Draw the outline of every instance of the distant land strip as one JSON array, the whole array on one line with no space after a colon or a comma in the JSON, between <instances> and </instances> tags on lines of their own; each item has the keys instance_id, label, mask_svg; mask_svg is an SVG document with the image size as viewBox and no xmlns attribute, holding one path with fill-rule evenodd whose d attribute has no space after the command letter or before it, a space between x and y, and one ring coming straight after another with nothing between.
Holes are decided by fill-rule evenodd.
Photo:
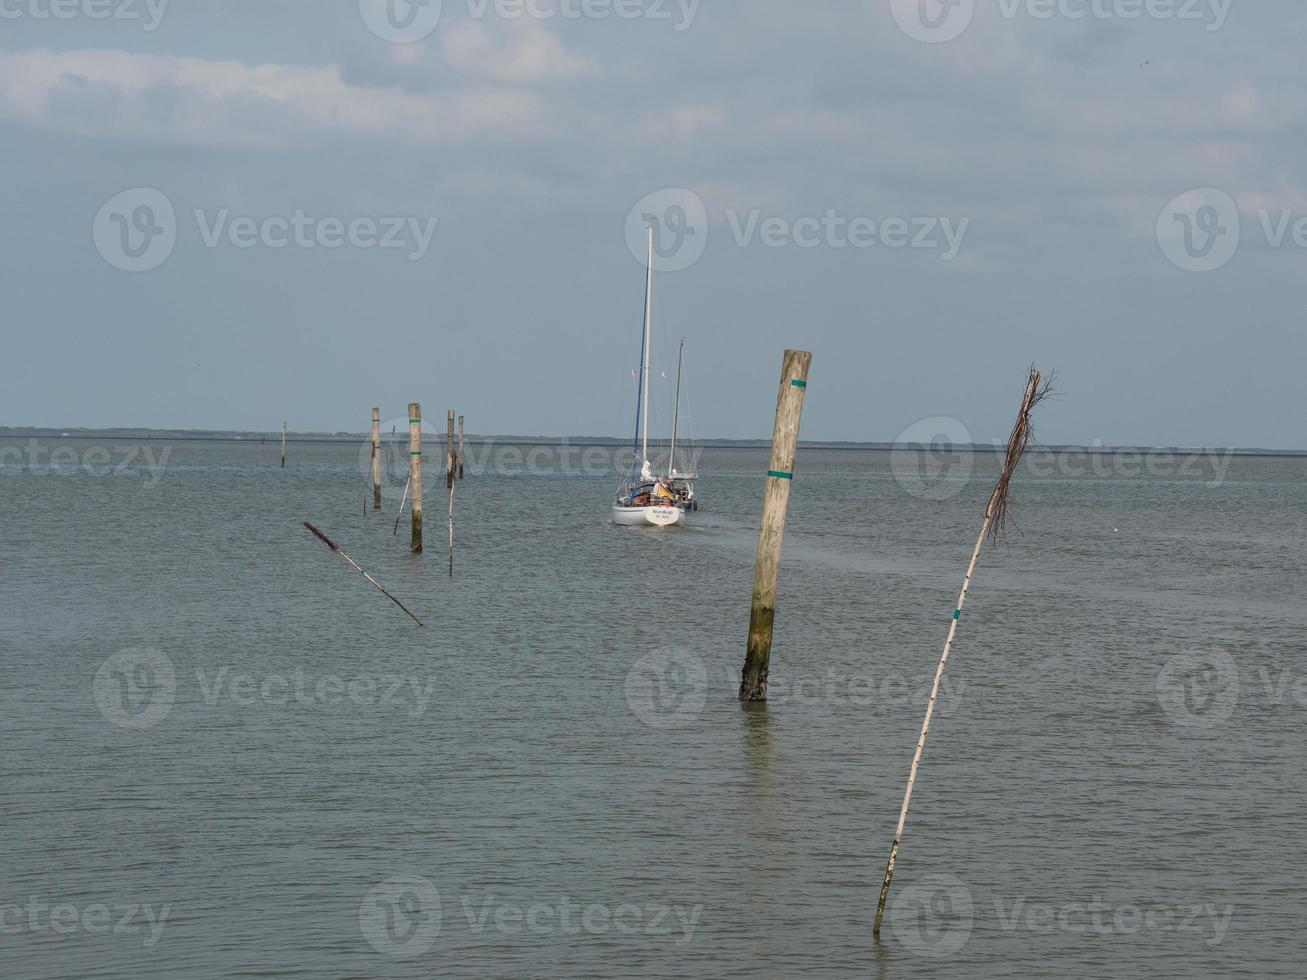
<instances>
[{"instance_id":1,"label":"distant land strip","mask_svg":"<svg viewBox=\"0 0 1307 980\"><path fill-rule=\"evenodd\" d=\"M55 427L0 427L0 440L69 438L102 440L250 442L279 442L282 433L237 430ZM1250 457L1307 458L1307 449L1281 450L1245 447L1143 446L1089 446L1059 445L1032 446L1030 451L1036 453L1082 453L1094 455L1110 455L1120 453L1227 453ZM537 436L466 434L465 443L523 447L540 446L622 446L630 444L630 439L608 436ZM802 448L812 450L849 451L888 451L904 447L928 448L922 444L885 442L823 441L799 441ZM370 441L370 434L365 432L287 432L289 443L355 444ZM764 449L770 446L770 440L710 438L686 440L699 449ZM947 450L989 453L1002 450L998 444L973 443L969 446L949 446ZM382 442L405 442L407 433L385 433ZM427 435L443 441L443 433L431 432Z\"/></svg>"}]
</instances>

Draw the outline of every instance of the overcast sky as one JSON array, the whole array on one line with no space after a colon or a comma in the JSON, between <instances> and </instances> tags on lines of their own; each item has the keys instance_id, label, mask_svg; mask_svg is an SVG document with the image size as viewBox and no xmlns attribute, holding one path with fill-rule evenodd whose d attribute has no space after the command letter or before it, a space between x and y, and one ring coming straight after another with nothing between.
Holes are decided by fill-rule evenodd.
<instances>
[{"instance_id":1,"label":"overcast sky","mask_svg":"<svg viewBox=\"0 0 1307 980\"><path fill-rule=\"evenodd\" d=\"M618 435L629 432L645 272L632 251L645 213L657 219L656 374L671 373L676 338L686 337L690 403L699 436L760 437L769 434L782 349L791 345L815 352L803 431L811 439L890 440L923 417L957 417L979 442L1006 435L1029 362L1058 369L1062 397L1042 412L1045 441L1306 447L1304 385L1307 205L1301 49L1307 13L1300 0L1108 0L921 0L702 0L540 0L522 17L513 3L458 0L417 8L398 0L54 0L0 0L0 277L5 297L0 424L238 428L362 431L376 402L390 419L418 399L432 417L456 406L473 432ZM671 377L654 389L665 406Z\"/></svg>"}]
</instances>

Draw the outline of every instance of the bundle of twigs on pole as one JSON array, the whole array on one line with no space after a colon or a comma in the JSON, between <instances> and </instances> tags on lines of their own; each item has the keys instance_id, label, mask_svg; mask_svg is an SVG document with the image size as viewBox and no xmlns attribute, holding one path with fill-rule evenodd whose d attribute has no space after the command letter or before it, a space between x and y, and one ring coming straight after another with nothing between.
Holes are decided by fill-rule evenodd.
<instances>
[{"instance_id":1,"label":"bundle of twigs on pole","mask_svg":"<svg viewBox=\"0 0 1307 980\"><path fill-rule=\"evenodd\" d=\"M388 598L398 606L421 627L425 625L406 606L391 594L374 579L333 541L320 530L309 522L303 522L304 526L309 530L333 551L338 554L347 562L358 571L372 584Z\"/></svg>"},{"instance_id":2,"label":"bundle of twigs on pole","mask_svg":"<svg viewBox=\"0 0 1307 980\"><path fill-rule=\"evenodd\" d=\"M917 743L875 915L873 933L879 936L889 890L908 812L911 797L942 678L952 647L973 574L986 539L997 540L1007 524L1011 481L1026 449L1033 438L1032 409L1052 393L1052 376L1045 378L1032 366L1019 413L1008 442L1002 470L989 499L980 531L964 577L963 585L953 612L945 645L935 675L924 719Z\"/></svg>"}]
</instances>

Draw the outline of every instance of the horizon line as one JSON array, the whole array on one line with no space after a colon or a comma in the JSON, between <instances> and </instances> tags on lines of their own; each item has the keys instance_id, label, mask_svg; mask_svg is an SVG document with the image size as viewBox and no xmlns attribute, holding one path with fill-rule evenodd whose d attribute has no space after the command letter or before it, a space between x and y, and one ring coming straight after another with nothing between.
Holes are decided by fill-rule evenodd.
<instances>
[{"instance_id":1,"label":"horizon line","mask_svg":"<svg viewBox=\"0 0 1307 980\"><path fill-rule=\"evenodd\" d=\"M178 429L132 426L116 426L97 428L78 426L0 426L0 437L20 435L30 437L72 438L74 434L112 440L145 439L156 441L169 438L187 441L248 441L252 439L281 439L281 431L194 428ZM1307 449L1274 449L1259 447L1118 444L1088 445L1073 443L1049 443L1029 446L1031 452L1079 452L1098 454L1125 452L1147 453L1176 452L1225 453L1244 456L1307 457ZM524 435L480 433L464 433L466 442L496 442L502 445L561 445L594 446L625 445L630 438L604 435ZM799 445L811 449L885 451L901 448L927 449L931 444L877 440L845 440L799 439ZM319 431L286 432L286 440L302 443L337 443L369 440L371 432ZM685 441L701 448L764 448L771 444L768 437L710 437ZM949 444L947 450L982 452L1001 450L1005 444L997 441L992 443ZM384 433L383 441L403 440L402 433ZM659 439L658 444L670 443L670 439Z\"/></svg>"}]
</instances>

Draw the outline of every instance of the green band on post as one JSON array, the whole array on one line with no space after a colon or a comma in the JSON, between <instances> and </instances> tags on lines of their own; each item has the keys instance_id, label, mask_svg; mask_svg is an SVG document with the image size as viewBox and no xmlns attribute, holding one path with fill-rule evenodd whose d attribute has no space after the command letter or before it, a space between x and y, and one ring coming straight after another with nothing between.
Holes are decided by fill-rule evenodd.
<instances>
[{"instance_id":1,"label":"green band on post","mask_svg":"<svg viewBox=\"0 0 1307 980\"><path fill-rule=\"evenodd\" d=\"M779 471L769 470L767 476L780 479L793 479L793 474Z\"/></svg>"},{"instance_id":2,"label":"green band on post","mask_svg":"<svg viewBox=\"0 0 1307 980\"><path fill-rule=\"evenodd\" d=\"M961 610L959 609L955 609L953 615L953 620L960 620Z\"/></svg>"},{"instance_id":3,"label":"green band on post","mask_svg":"<svg viewBox=\"0 0 1307 980\"><path fill-rule=\"evenodd\" d=\"M791 385L795 387L802 388L806 388L807 382L803 380L796 379L791 381Z\"/></svg>"},{"instance_id":4,"label":"green band on post","mask_svg":"<svg viewBox=\"0 0 1307 980\"><path fill-rule=\"evenodd\" d=\"M418 419L410 418L409 420L410 424L421 424L422 421L419 417Z\"/></svg>"},{"instance_id":5,"label":"green band on post","mask_svg":"<svg viewBox=\"0 0 1307 980\"><path fill-rule=\"evenodd\" d=\"M423 454L419 451L411 451L409 456L420 456Z\"/></svg>"}]
</instances>

